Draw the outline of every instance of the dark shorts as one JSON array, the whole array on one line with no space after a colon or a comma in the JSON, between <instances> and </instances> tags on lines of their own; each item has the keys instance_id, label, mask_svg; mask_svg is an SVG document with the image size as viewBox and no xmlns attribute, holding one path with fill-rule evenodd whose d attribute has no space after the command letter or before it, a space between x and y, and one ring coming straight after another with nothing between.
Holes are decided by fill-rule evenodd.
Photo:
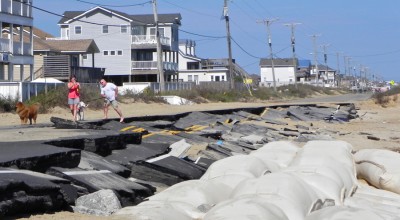
<instances>
[{"instance_id":1,"label":"dark shorts","mask_svg":"<svg viewBox=\"0 0 400 220\"><path fill-rule=\"evenodd\" d=\"M79 97L75 98L68 98L68 105L71 105L78 104L80 101Z\"/></svg>"}]
</instances>

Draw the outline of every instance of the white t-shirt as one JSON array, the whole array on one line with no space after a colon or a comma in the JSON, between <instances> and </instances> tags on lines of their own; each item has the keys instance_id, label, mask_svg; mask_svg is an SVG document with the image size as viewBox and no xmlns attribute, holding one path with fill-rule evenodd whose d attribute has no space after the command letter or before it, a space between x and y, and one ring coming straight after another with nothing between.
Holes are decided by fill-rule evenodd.
<instances>
[{"instance_id":1,"label":"white t-shirt","mask_svg":"<svg viewBox=\"0 0 400 220\"><path fill-rule=\"evenodd\" d=\"M106 99L108 99L110 101L114 101L115 99L115 91L117 88L118 87L114 84L109 82L107 82L105 86L101 87L101 94L104 95L105 95Z\"/></svg>"}]
</instances>

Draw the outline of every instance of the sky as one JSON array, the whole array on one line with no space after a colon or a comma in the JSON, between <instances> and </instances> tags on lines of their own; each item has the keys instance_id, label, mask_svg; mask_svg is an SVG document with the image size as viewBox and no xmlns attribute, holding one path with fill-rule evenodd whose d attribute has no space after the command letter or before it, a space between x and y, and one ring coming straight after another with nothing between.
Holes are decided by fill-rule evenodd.
<instances>
[{"instance_id":1,"label":"sky","mask_svg":"<svg viewBox=\"0 0 400 220\"><path fill-rule=\"evenodd\" d=\"M231 0L227 2L230 22L230 30L232 42L232 56L235 61L250 74L260 74L259 62L261 58L270 58L267 27L264 21L271 20L269 27L274 58L292 58L291 39L291 29L289 24L294 24L295 50L297 59L309 60L314 64L314 54L317 54L317 63L325 65L324 53L329 67L338 70L342 74L365 75L371 79L379 79L400 81L400 14L398 10L400 6L400 0L387 0L383 1L369 0L338 0L332 1L318 0ZM196 41L196 55L201 58L208 58L215 59L228 57L227 34L225 20L221 19L225 0L157 0L157 9L159 14L166 13L180 13L182 17L179 39L190 39ZM153 14L153 7L150 0L33 0L33 6L34 26L55 36L60 36L58 22L65 11L88 10L98 5L130 14Z\"/></svg>"}]
</instances>

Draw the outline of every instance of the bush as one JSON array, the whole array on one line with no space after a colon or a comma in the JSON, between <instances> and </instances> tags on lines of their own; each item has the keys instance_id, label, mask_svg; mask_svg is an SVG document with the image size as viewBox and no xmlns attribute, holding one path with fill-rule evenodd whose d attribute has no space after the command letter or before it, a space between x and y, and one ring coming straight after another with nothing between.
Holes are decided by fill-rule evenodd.
<instances>
[{"instance_id":1,"label":"bush","mask_svg":"<svg viewBox=\"0 0 400 220\"><path fill-rule=\"evenodd\" d=\"M14 98L8 97L0 96L0 112L2 113L6 112L10 112L14 111L16 107L16 102L17 104L18 100L17 98L12 99Z\"/></svg>"},{"instance_id":2,"label":"bush","mask_svg":"<svg viewBox=\"0 0 400 220\"><path fill-rule=\"evenodd\" d=\"M166 103L166 102L162 97L158 96L155 92L148 88L146 88L140 93L135 92L131 90L126 90L124 95L120 98L123 99L120 101L125 102L128 100L131 100L140 102L141 101L145 103Z\"/></svg>"},{"instance_id":3,"label":"bush","mask_svg":"<svg viewBox=\"0 0 400 220\"><path fill-rule=\"evenodd\" d=\"M47 93L43 92L39 94L35 97L33 97L26 103L29 104L38 103L41 105L39 113L47 113L51 109L55 107L69 108L68 103L68 90L66 86L59 86L55 88L48 91ZM102 108L103 104L103 100L100 96L100 94L98 86L88 84L86 85L82 85L82 89L80 89L80 100L84 102L89 105L89 108L97 109Z\"/></svg>"},{"instance_id":4,"label":"bush","mask_svg":"<svg viewBox=\"0 0 400 220\"><path fill-rule=\"evenodd\" d=\"M396 102L398 98L398 96L397 96L400 92L400 87L398 86L394 87L393 87L389 90L385 92L381 92L375 93L372 97L375 101L375 103L380 105L384 107L386 107L389 103L391 99L390 98L392 95L393 97L393 101Z\"/></svg>"}]
</instances>

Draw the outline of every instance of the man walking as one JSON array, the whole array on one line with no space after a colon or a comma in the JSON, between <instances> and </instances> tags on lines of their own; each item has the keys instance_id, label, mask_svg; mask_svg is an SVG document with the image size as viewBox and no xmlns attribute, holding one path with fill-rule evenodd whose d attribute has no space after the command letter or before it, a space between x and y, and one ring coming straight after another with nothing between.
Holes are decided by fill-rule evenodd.
<instances>
[{"instance_id":1,"label":"man walking","mask_svg":"<svg viewBox=\"0 0 400 220\"><path fill-rule=\"evenodd\" d=\"M104 79L102 79L100 80L101 88L101 96L105 98L104 109L103 107L104 115L104 119L107 119L108 117L108 111L110 104L118 114L120 117L120 122L123 123L124 121L123 114L122 116L122 111L119 109L117 100L116 99L116 98L118 94L118 88L115 84L108 82Z\"/></svg>"}]
</instances>

